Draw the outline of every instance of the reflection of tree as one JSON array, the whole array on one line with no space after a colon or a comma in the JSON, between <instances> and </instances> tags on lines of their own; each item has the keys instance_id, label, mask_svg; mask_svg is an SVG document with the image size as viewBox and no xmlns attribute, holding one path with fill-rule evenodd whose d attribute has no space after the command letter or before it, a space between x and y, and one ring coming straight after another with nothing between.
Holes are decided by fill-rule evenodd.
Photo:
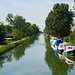
<instances>
[{"instance_id":1,"label":"reflection of tree","mask_svg":"<svg viewBox=\"0 0 75 75\"><path fill-rule=\"evenodd\" d=\"M52 71L52 74L55 75L67 75L69 70L69 72L73 69L73 65L69 65L67 64L63 61L59 59L59 58L55 56L53 51L51 47L50 46L50 42L49 41L50 39L49 38L45 38L46 46L46 50L47 48L45 55L45 60L48 66Z\"/></svg>"},{"instance_id":2,"label":"reflection of tree","mask_svg":"<svg viewBox=\"0 0 75 75\"><path fill-rule=\"evenodd\" d=\"M26 44L26 42L16 47L14 51L16 51L14 53L14 57L17 61L18 60L23 56L25 55L25 52L26 48L30 47L31 44L33 44L35 39L36 39L38 38L35 37L31 38Z\"/></svg>"},{"instance_id":3,"label":"reflection of tree","mask_svg":"<svg viewBox=\"0 0 75 75\"><path fill-rule=\"evenodd\" d=\"M30 47L30 45L34 43L34 41L38 39L37 37L32 37L34 38L31 38L28 42L21 44L8 52L0 56L0 68L3 68L3 64L7 62L11 62L13 59L18 60L20 60L22 56L26 55L25 54L25 50L29 47Z\"/></svg>"},{"instance_id":4,"label":"reflection of tree","mask_svg":"<svg viewBox=\"0 0 75 75\"><path fill-rule=\"evenodd\" d=\"M7 61L7 62L11 62L12 60L12 58L10 54L9 53L7 57L7 54L3 54L5 55L0 56L0 68L3 68L3 64Z\"/></svg>"},{"instance_id":5,"label":"reflection of tree","mask_svg":"<svg viewBox=\"0 0 75 75\"><path fill-rule=\"evenodd\" d=\"M0 69L4 67L3 66L4 61L0 61Z\"/></svg>"},{"instance_id":6,"label":"reflection of tree","mask_svg":"<svg viewBox=\"0 0 75 75\"><path fill-rule=\"evenodd\" d=\"M25 47L24 44L22 44L18 46L13 50L15 51L14 53L14 57L17 61L18 60L23 56L24 56Z\"/></svg>"}]
</instances>

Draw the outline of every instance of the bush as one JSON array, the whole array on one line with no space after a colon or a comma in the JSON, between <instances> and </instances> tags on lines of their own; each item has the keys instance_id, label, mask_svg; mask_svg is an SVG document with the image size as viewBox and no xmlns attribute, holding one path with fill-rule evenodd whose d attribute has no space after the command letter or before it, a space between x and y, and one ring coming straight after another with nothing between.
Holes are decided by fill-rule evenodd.
<instances>
[{"instance_id":1,"label":"bush","mask_svg":"<svg viewBox=\"0 0 75 75\"><path fill-rule=\"evenodd\" d=\"M69 42L69 36L65 37L64 36L64 41Z\"/></svg>"},{"instance_id":2,"label":"bush","mask_svg":"<svg viewBox=\"0 0 75 75\"><path fill-rule=\"evenodd\" d=\"M69 36L65 37L64 36L64 41L69 42L74 45L75 45L75 31L71 32Z\"/></svg>"}]
</instances>

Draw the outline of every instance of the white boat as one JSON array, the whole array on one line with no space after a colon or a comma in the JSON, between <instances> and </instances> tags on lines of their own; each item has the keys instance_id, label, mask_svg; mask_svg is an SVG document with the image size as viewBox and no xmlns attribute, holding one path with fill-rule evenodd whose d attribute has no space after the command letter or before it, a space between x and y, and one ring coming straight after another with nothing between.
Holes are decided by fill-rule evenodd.
<instances>
[{"instance_id":1,"label":"white boat","mask_svg":"<svg viewBox=\"0 0 75 75\"><path fill-rule=\"evenodd\" d=\"M67 47L67 43L63 42L64 43L60 43L58 47L58 51L62 54L64 51L66 45Z\"/></svg>"},{"instance_id":2,"label":"white boat","mask_svg":"<svg viewBox=\"0 0 75 75\"><path fill-rule=\"evenodd\" d=\"M51 38L50 42L51 46L53 49L53 50L57 50L57 47L54 45L57 39L58 38L53 38L55 37Z\"/></svg>"},{"instance_id":3,"label":"white boat","mask_svg":"<svg viewBox=\"0 0 75 75\"><path fill-rule=\"evenodd\" d=\"M65 46L63 54L75 55L75 46Z\"/></svg>"},{"instance_id":4,"label":"white boat","mask_svg":"<svg viewBox=\"0 0 75 75\"><path fill-rule=\"evenodd\" d=\"M50 41L51 46L53 48L53 50L59 50L60 47L60 50L62 50L62 48L60 44L63 42L61 39L53 38ZM60 45L60 46L59 45Z\"/></svg>"},{"instance_id":5,"label":"white boat","mask_svg":"<svg viewBox=\"0 0 75 75\"><path fill-rule=\"evenodd\" d=\"M53 49L54 50L59 50L57 51L62 53L60 54L64 53L62 54L66 54L75 55L75 46L70 46L72 45L68 46L67 47L67 43L63 42L62 41L61 39L53 38L51 38L50 42L51 46Z\"/></svg>"}]
</instances>

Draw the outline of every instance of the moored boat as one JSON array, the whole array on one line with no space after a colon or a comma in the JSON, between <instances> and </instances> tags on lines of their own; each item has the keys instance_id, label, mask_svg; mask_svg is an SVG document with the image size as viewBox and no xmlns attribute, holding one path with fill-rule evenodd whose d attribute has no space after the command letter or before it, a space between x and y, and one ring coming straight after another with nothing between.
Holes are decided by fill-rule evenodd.
<instances>
[{"instance_id":1,"label":"moored boat","mask_svg":"<svg viewBox=\"0 0 75 75\"><path fill-rule=\"evenodd\" d=\"M75 46L65 46L63 53L64 55L68 54L69 55L75 55Z\"/></svg>"},{"instance_id":2,"label":"moored boat","mask_svg":"<svg viewBox=\"0 0 75 75\"><path fill-rule=\"evenodd\" d=\"M60 44L62 44L64 42L60 39L58 39L54 38L50 40L51 48L52 46L53 50L62 50L63 49Z\"/></svg>"}]
</instances>

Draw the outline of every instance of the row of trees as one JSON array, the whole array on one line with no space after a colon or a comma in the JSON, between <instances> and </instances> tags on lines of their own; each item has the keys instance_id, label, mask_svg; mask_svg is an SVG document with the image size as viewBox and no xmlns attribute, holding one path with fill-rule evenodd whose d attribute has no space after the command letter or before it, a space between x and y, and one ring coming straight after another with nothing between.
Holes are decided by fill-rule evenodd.
<instances>
[{"instance_id":1,"label":"row of trees","mask_svg":"<svg viewBox=\"0 0 75 75\"><path fill-rule=\"evenodd\" d=\"M74 15L72 11L70 10L69 9L69 5L67 4L60 3L62 4L56 3L58 4L54 4L53 8L54 9L50 11L45 21L45 27L44 32L50 35L58 37L63 37L69 35L70 33L71 26L73 25L73 21L72 23L73 19L73 17Z\"/></svg>"},{"instance_id":2,"label":"row of trees","mask_svg":"<svg viewBox=\"0 0 75 75\"><path fill-rule=\"evenodd\" d=\"M12 34L14 39L17 39L15 40L19 39L29 36L30 36L34 35L40 32L39 29L39 27L35 24L31 24L30 22L26 22L26 19L19 15L13 16L11 13L7 15L6 20L8 23L8 25L4 25L3 22L0 22L0 42L1 44L4 40L4 36L6 32L8 32Z\"/></svg>"}]
</instances>

